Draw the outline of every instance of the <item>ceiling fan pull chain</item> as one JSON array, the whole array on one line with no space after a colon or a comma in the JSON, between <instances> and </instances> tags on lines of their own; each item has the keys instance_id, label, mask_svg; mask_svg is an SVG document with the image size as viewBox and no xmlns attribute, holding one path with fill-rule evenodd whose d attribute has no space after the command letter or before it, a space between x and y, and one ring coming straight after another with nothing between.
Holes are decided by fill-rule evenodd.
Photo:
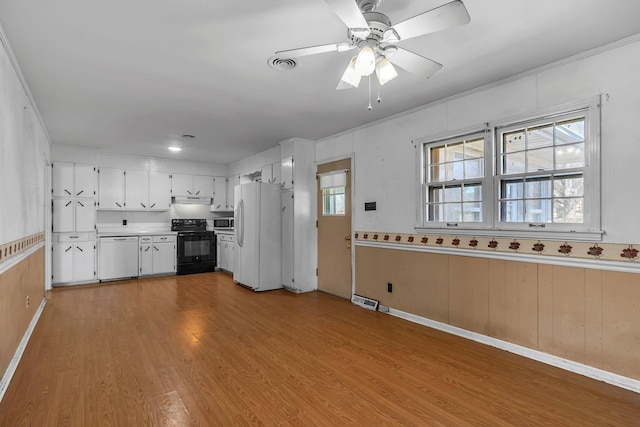
<instances>
[{"instance_id":1,"label":"ceiling fan pull chain","mask_svg":"<svg viewBox=\"0 0 640 427\"><path fill-rule=\"evenodd\" d=\"M380 104L382 100L381 97L381 85L378 79L376 79L377 85L377 98L376 100L378 104Z\"/></svg>"},{"instance_id":2,"label":"ceiling fan pull chain","mask_svg":"<svg viewBox=\"0 0 640 427\"><path fill-rule=\"evenodd\" d=\"M368 92L369 98L368 96L369 101L368 106L368 110L370 111L372 110L371 99L371 75L369 75L368 78Z\"/></svg>"}]
</instances>

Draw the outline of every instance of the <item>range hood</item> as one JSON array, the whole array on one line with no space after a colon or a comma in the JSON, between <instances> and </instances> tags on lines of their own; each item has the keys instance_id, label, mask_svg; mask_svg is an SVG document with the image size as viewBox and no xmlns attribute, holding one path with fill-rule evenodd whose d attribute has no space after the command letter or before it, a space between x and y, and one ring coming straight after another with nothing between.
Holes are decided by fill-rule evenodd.
<instances>
[{"instance_id":1,"label":"range hood","mask_svg":"<svg viewBox=\"0 0 640 427\"><path fill-rule=\"evenodd\" d=\"M177 204L204 204L208 205L211 204L211 197L197 196L176 196L172 198L172 203Z\"/></svg>"}]
</instances>

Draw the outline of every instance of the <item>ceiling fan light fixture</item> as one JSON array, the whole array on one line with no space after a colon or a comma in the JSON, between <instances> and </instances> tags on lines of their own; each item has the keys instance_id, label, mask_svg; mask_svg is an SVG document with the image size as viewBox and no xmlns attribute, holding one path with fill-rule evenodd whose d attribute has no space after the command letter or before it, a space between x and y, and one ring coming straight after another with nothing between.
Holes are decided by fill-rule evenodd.
<instances>
[{"instance_id":1,"label":"ceiling fan light fixture","mask_svg":"<svg viewBox=\"0 0 640 427\"><path fill-rule=\"evenodd\" d=\"M356 88L357 88L359 84L361 79L361 75L356 69L355 65L357 56L354 56L350 61L341 79L344 82Z\"/></svg>"},{"instance_id":2,"label":"ceiling fan light fixture","mask_svg":"<svg viewBox=\"0 0 640 427\"><path fill-rule=\"evenodd\" d=\"M361 47L360 51L356 57L355 62L355 70L362 76L368 76L372 74L375 69L376 57L374 50L369 45L365 45Z\"/></svg>"},{"instance_id":3,"label":"ceiling fan light fixture","mask_svg":"<svg viewBox=\"0 0 640 427\"><path fill-rule=\"evenodd\" d=\"M399 75L389 60L384 56L376 65L376 69L375 69L378 80L381 86L392 80Z\"/></svg>"}]
</instances>

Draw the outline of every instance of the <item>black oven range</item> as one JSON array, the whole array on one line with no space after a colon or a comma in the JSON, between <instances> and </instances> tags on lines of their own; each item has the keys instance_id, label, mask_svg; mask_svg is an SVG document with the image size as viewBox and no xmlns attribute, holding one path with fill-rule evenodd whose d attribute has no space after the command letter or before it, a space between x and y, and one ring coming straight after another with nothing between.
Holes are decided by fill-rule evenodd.
<instances>
[{"instance_id":1,"label":"black oven range","mask_svg":"<svg viewBox=\"0 0 640 427\"><path fill-rule=\"evenodd\" d=\"M216 237L213 231L206 231L206 219L172 219L171 230L178 232L177 237L177 274L179 275L208 272L214 271L216 266Z\"/></svg>"}]
</instances>

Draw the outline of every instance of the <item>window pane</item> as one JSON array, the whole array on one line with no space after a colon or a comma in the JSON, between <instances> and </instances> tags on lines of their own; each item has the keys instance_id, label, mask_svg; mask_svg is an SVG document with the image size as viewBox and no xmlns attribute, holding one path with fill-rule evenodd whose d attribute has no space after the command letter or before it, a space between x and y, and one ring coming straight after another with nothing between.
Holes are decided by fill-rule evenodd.
<instances>
[{"instance_id":1,"label":"window pane","mask_svg":"<svg viewBox=\"0 0 640 427\"><path fill-rule=\"evenodd\" d=\"M553 221L559 223L583 223L584 220L583 215L583 208L584 198L570 198L568 199L555 199L554 204Z\"/></svg>"},{"instance_id":2,"label":"window pane","mask_svg":"<svg viewBox=\"0 0 640 427\"><path fill-rule=\"evenodd\" d=\"M446 172L446 181L456 180L460 180L464 179L464 166L462 161L457 162L449 163L445 164Z\"/></svg>"},{"instance_id":3,"label":"window pane","mask_svg":"<svg viewBox=\"0 0 640 427\"><path fill-rule=\"evenodd\" d=\"M443 204L430 204L428 207L428 215L429 221L435 221L439 222L442 221L444 214Z\"/></svg>"},{"instance_id":4,"label":"window pane","mask_svg":"<svg viewBox=\"0 0 640 427\"><path fill-rule=\"evenodd\" d=\"M503 156L503 174L517 174L525 172L525 152L520 152L512 154Z\"/></svg>"},{"instance_id":5,"label":"window pane","mask_svg":"<svg viewBox=\"0 0 640 427\"><path fill-rule=\"evenodd\" d=\"M525 221L530 222L537 222L535 223L544 222L551 222L552 215L551 214L551 209L552 203L551 199L538 199L534 200L526 200L526 210Z\"/></svg>"},{"instance_id":6,"label":"window pane","mask_svg":"<svg viewBox=\"0 0 640 427\"><path fill-rule=\"evenodd\" d=\"M430 187L429 190L429 202L434 203L439 203L444 201L444 189L441 187Z\"/></svg>"},{"instance_id":7,"label":"window pane","mask_svg":"<svg viewBox=\"0 0 640 427\"><path fill-rule=\"evenodd\" d=\"M461 194L462 196L461 187L459 186L453 186L451 187L446 187L444 191L445 201L448 202L457 202L461 201Z\"/></svg>"},{"instance_id":8,"label":"window pane","mask_svg":"<svg viewBox=\"0 0 640 427\"><path fill-rule=\"evenodd\" d=\"M552 183L550 177L542 177L544 178L527 179L525 186L525 198L550 198L552 195Z\"/></svg>"},{"instance_id":9,"label":"window pane","mask_svg":"<svg viewBox=\"0 0 640 427\"><path fill-rule=\"evenodd\" d=\"M503 153L510 153L525 150L525 135L523 130L516 131L503 134Z\"/></svg>"},{"instance_id":10,"label":"window pane","mask_svg":"<svg viewBox=\"0 0 640 427\"><path fill-rule=\"evenodd\" d=\"M553 170L553 148L546 148L533 150L528 151L528 159L527 172L546 171Z\"/></svg>"},{"instance_id":11,"label":"window pane","mask_svg":"<svg viewBox=\"0 0 640 427\"><path fill-rule=\"evenodd\" d=\"M463 142L452 144L448 144L446 148L446 161L451 162L456 160L460 160L464 158L463 153Z\"/></svg>"},{"instance_id":12,"label":"window pane","mask_svg":"<svg viewBox=\"0 0 640 427\"><path fill-rule=\"evenodd\" d=\"M444 165L435 165L430 167L430 182L438 182L443 181L446 179L445 174L445 169Z\"/></svg>"},{"instance_id":13,"label":"window pane","mask_svg":"<svg viewBox=\"0 0 640 427\"><path fill-rule=\"evenodd\" d=\"M462 204L463 210L463 221L468 222L482 222L482 202L468 202Z\"/></svg>"},{"instance_id":14,"label":"window pane","mask_svg":"<svg viewBox=\"0 0 640 427\"><path fill-rule=\"evenodd\" d=\"M584 178L581 176L573 176L569 177L556 178L554 181L554 197L580 197L584 195Z\"/></svg>"},{"instance_id":15,"label":"window pane","mask_svg":"<svg viewBox=\"0 0 640 427\"><path fill-rule=\"evenodd\" d=\"M584 150L584 143L575 144L555 147L556 159L556 169L562 169L577 168L584 167L585 163Z\"/></svg>"},{"instance_id":16,"label":"window pane","mask_svg":"<svg viewBox=\"0 0 640 427\"><path fill-rule=\"evenodd\" d=\"M522 198L524 197L523 188L523 180L512 180L510 181L502 181L502 187L501 198L506 199L511 199Z\"/></svg>"},{"instance_id":17,"label":"window pane","mask_svg":"<svg viewBox=\"0 0 640 427\"><path fill-rule=\"evenodd\" d=\"M527 134L527 149L531 150L533 149L552 146L553 144L553 125L544 125L536 127L532 128L529 128Z\"/></svg>"},{"instance_id":18,"label":"window pane","mask_svg":"<svg viewBox=\"0 0 640 427\"><path fill-rule=\"evenodd\" d=\"M443 163L445 160L445 148L444 146L440 146L438 147L434 147L430 148L430 158L431 164Z\"/></svg>"},{"instance_id":19,"label":"window pane","mask_svg":"<svg viewBox=\"0 0 640 427\"><path fill-rule=\"evenodd\" d=\"M484 176L484 159L474 159L465 161L464 160L465 176L466 179L479 178Z\"/></svg>"},{"instance_id":20,"label":"window pane","mask_svg":"<svg viewBox=\"0 0 640 427\"><path fill-rule=\"evenodd\" d=\"M462 217L462 212L461 203L447 203L443 205L444 207L444 221L451 222L457 222L461 221Z\"/></svg>"},{"instance_id":21,"label":"window pane","mask_svg":"<svg viewBox=\"0 0 640 427\"><path fill-rule=\"evenodd\" d=\"M585 134L584 130L585 118L580 118L578 119L574 119L557 123L555 130L556 131L555 140L556 145L580 142L584 141Z\"/></svg>"},{"instance_id":22,"label":"window pane","mask_svg":"<svg viewBox=\"0 0 640 427\"><path fill-rule=\"evenodd\" d=\"M323 198L322 196L323 204L323 215L345 215L345 187L336 187L334 188L327 188L322 190Z\"/></svg>"},{"instance_id":23,"label":"window pane","mask_svg":"<svg viewBox=\"0 0 640 427\"><path fill-rule=\"evenodd\" d=\"M484 157L484 140L482 137L481 139L471 140L466 142L465 147L465 159Z\"/></svg>"},{"instance_id":24,"label":"window pane","mask_svg":"<svg viewBox=\"0 0 640 427\"><path fill-rule=\"evenodd\" d=\"M463 201L482 201L482 189L481 185L465 185L463 192Z\"/></svg>"},{"instance_id":25,"label":"window pane","mask_svg":"<svg viewBox=\"0 0 640 427\"><path fill-rule=\"evenodd\" d=\"M504 222L522 222L524 217L523 201L519 200L515 200L511 201L504 201L500 203L501 216L500 220Z\"/></svg>"}]
</instances>

